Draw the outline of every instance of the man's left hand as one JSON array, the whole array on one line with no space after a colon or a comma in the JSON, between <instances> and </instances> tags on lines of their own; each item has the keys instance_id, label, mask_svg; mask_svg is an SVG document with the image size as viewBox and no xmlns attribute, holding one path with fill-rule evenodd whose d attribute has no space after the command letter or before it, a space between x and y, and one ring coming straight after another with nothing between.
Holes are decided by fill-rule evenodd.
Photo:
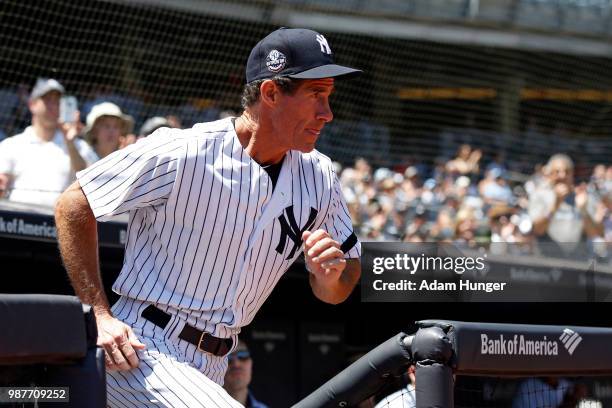
<instances>
[{"instance_id":1,"label":"man's left hand","mask_svg":"<svg viewBox=\"0 0 612 408\"><path fill-rule=\"evenodd\" d=\"M328 282L332 283L338 281L346 266L346 261L344 258L344 254L340 248L340 243L332 239L330 235L325 231L320 229L313 232L305 231L302 235L302 239L304 243L304 252L307 269L322 283Z\"/></svg>"}]
</instances>

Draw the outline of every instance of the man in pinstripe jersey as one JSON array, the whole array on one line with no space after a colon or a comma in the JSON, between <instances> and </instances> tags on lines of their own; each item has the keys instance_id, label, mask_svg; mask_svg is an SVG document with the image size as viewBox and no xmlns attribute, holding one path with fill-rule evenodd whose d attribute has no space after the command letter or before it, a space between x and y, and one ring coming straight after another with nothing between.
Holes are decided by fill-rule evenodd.
<instances>
[{"instance_id":1,"label":"man in pinstripe jersey","mask_svg":"<svg viewBox=\"0 0 612 408\"><path fill-rule=\"evenodd\" d=\"M334 64L330 46L323 35L304 29L278 29L254 46L247 63L242 115L237 118L228 118L182 130L162 128L143 140L113 154L78 174L78 181L61 196L55 213L62 258L78 297L95 308L99 335L98 342L106 351L108 401L110 406L225 407L241 406L221 388L229 354L234 349L240 328L249 324L284 272L303 251L314 295L327 303L340 303L349 296L360 276L360 248L330 159L313 149L323 126L333 118L328 99L334 88L334 78L355 74L361 71ZM103 292L98 265L96 222L126 212L130 214L124 265L112 288L121 298L111 309Z\"/></svg>"}]
</instances>

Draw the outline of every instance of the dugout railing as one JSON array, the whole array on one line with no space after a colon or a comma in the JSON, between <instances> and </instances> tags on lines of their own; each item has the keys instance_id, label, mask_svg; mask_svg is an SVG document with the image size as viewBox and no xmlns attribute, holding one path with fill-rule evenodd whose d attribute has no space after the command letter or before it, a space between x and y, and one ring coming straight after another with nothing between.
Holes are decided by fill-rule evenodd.
<instances>
[{"instance_id":1,"label":"dugout railing","mask_svg":"<svg viewBox=\"0 0 612 408\"><path fill-rule=\"evenodd\" d=\"M612 328L484 323L437 320L424 320L417 322L418 330L412 336L401 332L380 345L338 374L293 407L298 408L350 407L356 405L381 390L390 379L400 377L412 363L416 366L416 408L434 407L447 408L455 407L455 376L476 376L518 378L526 377L601 376L612 375Z\"/></svg>"}]
</instances>

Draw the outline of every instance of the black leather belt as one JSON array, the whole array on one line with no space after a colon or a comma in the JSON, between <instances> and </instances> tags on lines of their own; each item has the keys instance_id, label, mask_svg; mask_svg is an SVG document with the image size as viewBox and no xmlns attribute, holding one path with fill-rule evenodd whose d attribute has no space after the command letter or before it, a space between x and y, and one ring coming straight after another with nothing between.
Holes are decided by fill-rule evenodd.
<instances>
[{"instance_id":1,"label":"black leather belt","mask_svg":"<svg viewBox=\"0 0 612 408\"><path fill-rule=\"evenodd\" d=\"M178 337L196 346L198 350L218 356L223 356L229 353L234 341L230 338L219 338L186 324L185 325ZM142 317L163 329L170 322L171 315L161 310L153 305L150 305L142 311Z\"/></svg>"}]
</instances>

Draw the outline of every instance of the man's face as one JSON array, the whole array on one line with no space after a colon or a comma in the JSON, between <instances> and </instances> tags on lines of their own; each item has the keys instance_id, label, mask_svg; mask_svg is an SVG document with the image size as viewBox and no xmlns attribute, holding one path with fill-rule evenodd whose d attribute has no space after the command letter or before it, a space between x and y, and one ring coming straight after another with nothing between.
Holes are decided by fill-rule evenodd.
<instances>
[{"instance_id":1,"label":"man's face","mask_svg":"<svg viewBox=\"0 0 612 408\"><path fill-rule=\"evenodd\" d=\"M61 94L57 91L51 91L39 98L30 101L29 106L33 117L37 118L44 126L48 127L57 126L59 118L59 110Z\"/></svg>"},{"instance_id":2,"label":"man's face","mask_svg":"<svg viewBox=\"0 0 612 408\"><path fill-rule=\"evenodd\" d=\"M312 151L324 125L334 118L329 103L329 98L334 89L334 78L329 78L312 80L302 80L296 91L293 95L280 93L278 108L273 113L274 127L279 138L278 142L289 149L307 153Z\"/></svg>"},{"instance_id":3,"label":"man's face","mask_svg":"<svg viewBox=\"0 0 612 408\"><path fill-rule=\"evenodd\" d=\"M561 183L569 185L573 185L573 170L565 161L561 160L556 160L551 163L548 170L548 175L549 179L553 185Z\"/></svg>"},{"instance_id":4,"label":"man's face","mask_svg":"<svg viewBox=\"0 0 612 408\"><path fill-rule=\"evenodd\" d=\"M252 360L248 350L239 346L237 350L232 353L228 356L228 368L225 375L224 387L229 390L239 390L247 388L251 381L252 375Z\"/></svg>"}]
</instances>

